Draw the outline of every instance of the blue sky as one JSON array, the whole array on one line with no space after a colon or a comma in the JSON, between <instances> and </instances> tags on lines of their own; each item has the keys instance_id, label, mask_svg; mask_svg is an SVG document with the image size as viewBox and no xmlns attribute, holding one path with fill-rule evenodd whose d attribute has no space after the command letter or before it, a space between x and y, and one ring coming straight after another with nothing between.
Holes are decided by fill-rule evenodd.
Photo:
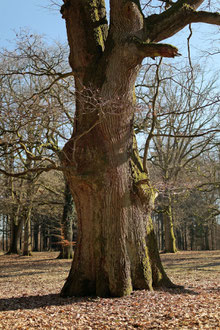
<instances>
[{"instance_id":1,"label":"blue sky","mask_svg":"<svg viewBox=\"0 0 220 330\"><path fill-rule=\"evenodd\" d=\"M11 42L15 37L14 31L18 32L20 28L29 28L32 33L44 34L48 42L53 42L53 40L64 42L67 40L65 26L65 22L61 17L59 10L51 10L44 8L49 2L49 0L0 0L0 47L10 47ZM207 64L208 70L213 70L217 71L220 70L220 54L211 57L207 60L203 52L211 49L212 40L220 37L217 37L218 28L207 24L193 24L193 36L191 40L192 48L192 55L195 64L200 61ZM180 53L183 55L181 59L183 61L187 54L187 47L186 38L189 32L187 28L186 28L168 41L179 48Z\"/></svg>"},{"instance_id":2,"label":"blue sky","mask_svg":"<svg viewBox=\"0 0 220 330\"><path fill-rule=\"evenodd\" d=\"M15 36L14 31L19 31L20 28L30 28L33 33L43 34L47 37L48 41L51 40L66 41L65 21L61 17L61 15L57 9L57 11L44 8L48 2L47 0L10 0L6 1L0 0L0 47L7 46L9 45L8 41L12 40Z\"/></svg>"}]
</instances>

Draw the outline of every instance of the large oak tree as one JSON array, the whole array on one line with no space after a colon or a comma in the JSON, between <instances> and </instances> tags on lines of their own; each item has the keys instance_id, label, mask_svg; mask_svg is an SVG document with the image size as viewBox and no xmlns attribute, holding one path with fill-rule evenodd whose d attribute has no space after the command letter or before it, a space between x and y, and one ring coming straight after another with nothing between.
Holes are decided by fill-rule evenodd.
<instances>
[{"instance_id":1,"label":"large oak tree","mask_svg":"<svg viewBox=\"0 0 220 330\"><path fill-rule=\"evenodd\" d=\"M60 12L65 20L70 50L69 62L75 78L76 98L76 108L73 135L63 149L62 162L65 169L65 175L75 202L78 219L78 234L76 250L70 274L61 292L63 296L79 295L120 296L130 294L133 289L151 289L155 286L172 286L171 282L166 275L162 267L157 248L150 215L155 194L138 154L133 129L133 121L135 109L134 84L144 57L175 57L178 53L177 47L159 42L173 35L190 23L201 22L220 25L220 14L196 10L202 4L203 0L180 0L170 3L170 7L160 13L144 17L139 0L110 0L110 23L108 24L104 0L65 0Z\"/></svg>"}]
</instances>

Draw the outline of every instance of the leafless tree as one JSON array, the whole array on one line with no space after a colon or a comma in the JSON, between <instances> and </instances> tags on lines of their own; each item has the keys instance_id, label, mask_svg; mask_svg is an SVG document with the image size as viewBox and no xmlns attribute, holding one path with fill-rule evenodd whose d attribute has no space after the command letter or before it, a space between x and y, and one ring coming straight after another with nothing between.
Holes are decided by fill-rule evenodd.
<instances>
[{"instance_id":1,"label":"leafless tree","mask_svg":"<svg viewBox=\"0 0 220 330\"><path fill-rule=\"evenodd\" d=\"M196 187L202 178L197 177L188 181L188 177L192 176L192 169L199 157L210 150L216 149L216 141L218 138L220 130L218 116L220 101L216 88L215 80L208 82L204 79L204 75L199 67L193 67L185 68L185 72L180 73L178 68L175 70L166 64L161 67L161 62L150 68L152 73L152 79L147 81L145 71L143 71L142 79L138 83L138 96L141 106L146 110L141 112L137 115L136 126L136 132L148 134L144 148L144 164L148 163L146 158L151 164L151 176L153 181L160 193L158 199L158 205L163 217L165 233L165 251L170 252L177 252L173 226L173 221L172 202L174 195L179 194Z\"/></svg>"}]
</instances>

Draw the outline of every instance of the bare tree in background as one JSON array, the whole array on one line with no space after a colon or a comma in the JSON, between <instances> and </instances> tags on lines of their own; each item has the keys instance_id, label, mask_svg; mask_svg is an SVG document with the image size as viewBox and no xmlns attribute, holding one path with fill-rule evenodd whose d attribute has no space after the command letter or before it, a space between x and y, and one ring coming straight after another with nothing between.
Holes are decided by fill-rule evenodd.
<instances>
[{"instance_id":1,"label":"bare tree in background","mask_svg":"<svg viewBox=\"0 0 220 330\"><path fill-rule=\"evenodd\" d=\"M1 78L0 84L1 94L0 139L0 150L1 156L0 173L7 176L6 195L10 196L14 212L11 216L11 236L9 253L19 253L20 236L23 225L25 230L23 255L30 255L30 235L30 226L33 203L38 190L38 178L42 172L60 168L59 156L61 147L67 139L72 124L70 114L74 109L70 110L72 103L73 90L70 86L72 72L65 73L66 65L65 59L66 55L64 46L59 45L48 47L40 36L23 31L17 38L16 48L12 51L4 50L1 56L0 68Z\"/></svg>"},{"instance_id":2,"label":"bare tree in background","mask_svg":"<svg viewBox=\"0 0 220 330\"><path fill-rule=\"evenodd\" d=\"M197 158L208 151L216 149L215 142L220 131L220 127L218 121L218 114L220 102L216 88L215 80L208 82L204 80L204 74L199 67L185 67L185 72L180 73L178 68L175 69L165 63L162 67L160 63L151 68L152 75L151 79L145 80L146 70L143 70L142 78L138 83L138 99L145 111L137 115L136 126L136 132L148 135L147 141L144 148L144 164L147 157L151 164L151 176L155 186L159 189L158 205L158 209L161 213L163 220L165 235L165 252L177 252L174 233L172 205L175 194L179 194L196 187L198 185L198 181L188 180L192 172L192 166Z\"/></svg>"}]
</instances>

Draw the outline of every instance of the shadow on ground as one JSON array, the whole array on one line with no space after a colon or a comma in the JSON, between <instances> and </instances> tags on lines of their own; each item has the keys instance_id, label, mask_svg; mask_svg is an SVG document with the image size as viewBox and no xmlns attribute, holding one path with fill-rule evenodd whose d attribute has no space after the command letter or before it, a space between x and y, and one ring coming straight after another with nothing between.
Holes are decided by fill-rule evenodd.
<instances>
[{"instance_id":1,"label":"shadow on ground","mask_svg":"<svg viewBox=\"0 0 220 330\"><path fill-rule=\"evenodd\" d=\"M64 298L57 294L50 294L46 295L24 296L19 297L15 297L4 299L0 299L0 311L11 311L21 309L33 309L44 308L47 306L62 306L71 304L76 304L82 302L95 303L99 303L97 297L70 297ZM161 289L171 294L179 294L198 295L198 293L194 291L189 289L182 288L180 289ZM134 291L135 295L138 295L138 291ZM162 291L158 289L157 289L156 291ZM113 299L119 299L117 298L110 298Z\"/></svg>"},{"instance_id":2,"label":"shadow on ground","mask_svg":"<svg viewBox=\"0 0 220 330\"><path fill-rule=\"evenodd\" d=\"M4 299L0 299L0 311L6 311L22 309L28 309L43 308L47 306L59 306L77 303L77 302L84 301L88 300L88 298L78 298L74 297L68 298L63 298L58 294L49 294L47 295L23 296L19 297L15 297Z\"/></svg>"}]
</instances>

